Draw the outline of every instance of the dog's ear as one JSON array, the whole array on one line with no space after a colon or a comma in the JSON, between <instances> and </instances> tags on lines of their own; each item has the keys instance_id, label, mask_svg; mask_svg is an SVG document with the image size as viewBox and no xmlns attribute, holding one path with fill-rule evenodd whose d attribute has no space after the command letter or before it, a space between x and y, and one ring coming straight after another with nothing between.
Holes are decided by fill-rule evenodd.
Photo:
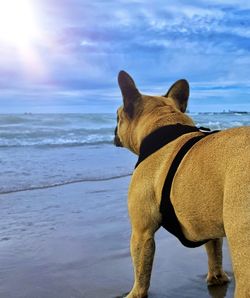
<instances>
[{"instance_id":1,"label":"dog's ear","mask_svg":"<svg viewBox=\"0 0 250 298\"><path fill-rule=\"evenodd\" d=\"M179 80L172 85L165 96L166 97L171 97L174 101L179 110L184 113L186 111L188 99L189 97L189 83L184 79L180 79L182 80Z\"/></svg>"},{"instance_id":2,"label":"dog's ear","mask_svg":"<svg viewBox=\"0 0 250 298\"><path fill-rule=\"evenodd\" d=\"M136 103L141 97L141 95L136 86L135 83L128 73L124 71L120 71L118 77L118 81L121 92L123 97L124 111L131 119L133 117Z\"/></svg>"}]
</instances>

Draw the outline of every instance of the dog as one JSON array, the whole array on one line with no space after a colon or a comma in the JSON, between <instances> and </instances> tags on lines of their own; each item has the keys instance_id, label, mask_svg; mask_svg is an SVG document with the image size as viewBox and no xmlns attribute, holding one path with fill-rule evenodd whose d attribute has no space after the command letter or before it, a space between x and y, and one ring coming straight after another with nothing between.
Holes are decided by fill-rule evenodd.
<instances>
[{"instance_id":1,"label":"dog","mask_svg":"<svg viewBox=\"0 0 250 298\"><path fill-rule=\"evenodd\" d=\"M189 96L189 83L183 79L175 82L164 96L154 96L142 95L137 88L135 83L128 73L121 71L118 76L118 81L124 103L117 111L117 126L115 130L114 142L116 146L125 147L139 156L139 160L133 173L128 192L128 209L132 228L131 239L131 253L134 269L134 285L131 291L127 294L126 298L140 298L147 297L150 284L150 280L155 248L154 234L162 225L171 223L172 218L177 219L172 224L172 230L177 229L181 235L179 239L187 246L196 246L205 244L208 257L208 273L206 278L208 285L220 285L228 282L229 278L222 268L222 238L227 236L236 283L235 292L235 298L250 298L250 143L250 127L233 128L214 133L205 133L196 128L192 119L185 113ZM165 136L158 135L163 128L163 134L166 127ZM163 146L158 146L158 142L163 142ZM175 164L178 158L180 163ZM165 139L169 139L165 144Z\"/></svg>"}]
</instances>

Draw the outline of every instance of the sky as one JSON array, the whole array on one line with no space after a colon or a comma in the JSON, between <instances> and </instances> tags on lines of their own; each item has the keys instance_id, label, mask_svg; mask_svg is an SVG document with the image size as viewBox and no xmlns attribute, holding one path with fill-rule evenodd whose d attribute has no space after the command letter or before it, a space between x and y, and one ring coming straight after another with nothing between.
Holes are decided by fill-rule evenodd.
<instances>
[{"instance_id":1,"label":"sky","mask_svg":"<svg viewBox=\"0 0 250 298\"><path fill-rule=\"evenodd\" d=\"M189 106L190 112L201 112L231 110L250 110L250 0L236 0L195 0L191 1L185 0L130 1L120 0L107 1L91 0L0 0L0 113L22 113L26 112L39 113L101 113L99 112L112 113L122 104L121 94L117 84L117 73L123 69L132 75L141 93L160 95L165 94L172 83L179 79L184 78L188 80L191 88Z\"/></svg>"}]
</instances>

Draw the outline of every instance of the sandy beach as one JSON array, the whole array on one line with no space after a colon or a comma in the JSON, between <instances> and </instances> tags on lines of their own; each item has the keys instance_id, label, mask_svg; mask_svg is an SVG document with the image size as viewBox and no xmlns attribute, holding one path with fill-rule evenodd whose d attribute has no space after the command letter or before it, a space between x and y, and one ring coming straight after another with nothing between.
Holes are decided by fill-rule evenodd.
<instances>
[{"instance_id":1,"label":"sandy beach","mask_svg":"<svg viewBox=\"0 0 250 298\"><path fill-rule=\"evenodd\" d=\"M0 298L85 298L116 297L130 290L133 280L133 271L131 263L129 249L130 227L127 213L126 198L128 185L130 177L102 181L77 183L58 187L5 194L0 195L0 208L1 212L0 223ZM204 248L189 249L181 246L175 238L161 228L156 235L156 252L149 297L154 298L211 297L216 298L233 297L234 283L226 287L208 289L204 280L207 269L207 260ZM226 243L224 243L224 268L232 276L231 264Z\"/></svg>"}]
</instances>

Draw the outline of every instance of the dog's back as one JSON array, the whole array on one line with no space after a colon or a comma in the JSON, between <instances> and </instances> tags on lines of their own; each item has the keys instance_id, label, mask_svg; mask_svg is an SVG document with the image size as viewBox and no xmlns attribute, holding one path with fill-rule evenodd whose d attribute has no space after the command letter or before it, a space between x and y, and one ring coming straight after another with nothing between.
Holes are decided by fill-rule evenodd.
<instances>
[{"instance_id":1,"label":"dog's back","mask_svg":"<svg viewBox=\"0 0 250 298\"><path fill-rule=\"evenodd\" d=\"M196 144L184 159L176 173L172 189L171 197L178 219L182 225L185 236L192 240L213 239L218 237L227 236L232 257L234 271L237 282L235 292L237 297L250 297L250 183L250 127L240 127L226 130L205 138Z\"/></svg>"}]
</instances>

